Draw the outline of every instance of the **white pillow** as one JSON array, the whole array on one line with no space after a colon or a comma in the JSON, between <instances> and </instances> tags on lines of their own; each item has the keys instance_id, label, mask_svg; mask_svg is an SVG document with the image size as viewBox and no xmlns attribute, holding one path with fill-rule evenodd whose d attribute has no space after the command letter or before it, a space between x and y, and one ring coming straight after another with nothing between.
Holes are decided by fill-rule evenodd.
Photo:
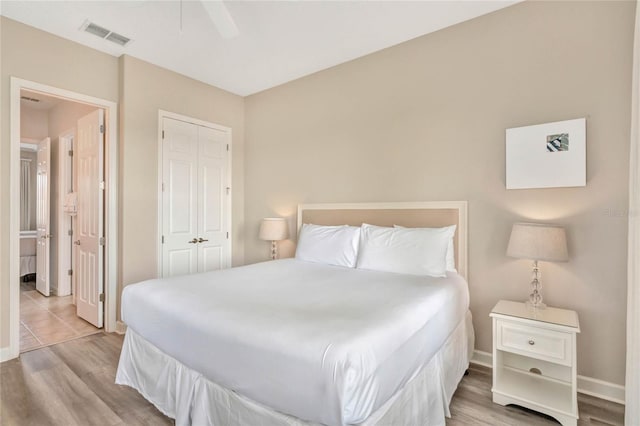
<instances>
[{"instance_id":1,"label":"white pillow","mask_svg":"<svg viewBox=\"0 0 640 426\"><path fill-rule=\"evenodd\" d=\"M448 243L455 230L454 228L400 228L380 227L363 223L361 230L361 238L357 264L357 268L417 275L426 275L436 277L446 277L446 254Z\"/></svg>"},{"instance_id":2,"label":"white pillow","mask_svg":"<svg viewBox=\"0 0 640 426\"><path fill-rule=\"evenodd\" d=\"M356 264L360 234L360 228L346 225L338 226L325 226L310 224L303 224L299 238L295 257L299 260L354 268Z\"/></svg>"},{"instance_id":3,"label":"white pillow","mask_svg":"<svg viewBox=\"0 0 640 426\"><path fill-rule=\"evenodd\" d=\"M452 225L449 227L444 227L447 228L453 227L453 232L450 239L447 247L446 260L446 270L452 272L457 272L455 265L455 256L454 241L454 237L456 225ZM394 225L395 228L405 228L404 226ZM434 229L432 228L419 228L422 229ZM412 228L415 229L417 228Z\"/></svg>"}]
</instances>

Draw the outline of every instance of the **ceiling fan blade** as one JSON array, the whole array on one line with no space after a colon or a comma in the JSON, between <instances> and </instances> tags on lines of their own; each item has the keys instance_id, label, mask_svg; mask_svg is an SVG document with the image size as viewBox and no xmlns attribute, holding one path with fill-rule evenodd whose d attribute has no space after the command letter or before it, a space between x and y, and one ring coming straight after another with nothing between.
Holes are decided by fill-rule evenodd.
<instances>
[{"instance_id":1,"label":"ceiling fan blade","mask_svg":"<svg viewBox=\"0 0 640 426\"><path fill-rule=\"evenodd\" d=\"M234 20L223 1L217 0L212 1L210 0L200 0L203 6L207 12L211 20L214 24L217 30L223 38L233 38L239 35L239 31Z\"/></svg>"}]
</instances>

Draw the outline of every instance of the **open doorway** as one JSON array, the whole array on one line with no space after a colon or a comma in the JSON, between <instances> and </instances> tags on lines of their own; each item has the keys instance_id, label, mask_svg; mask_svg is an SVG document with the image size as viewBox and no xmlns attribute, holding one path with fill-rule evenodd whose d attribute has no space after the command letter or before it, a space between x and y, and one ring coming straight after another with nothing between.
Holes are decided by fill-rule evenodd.
<instances>
[{"instance_id":1,"label":"open doorway","mask_svg":"<svg viewBox=\"0 0 640 426\"><path fill-rule=\"evenodd\" d=\"M12 277L9 294L9 329L10 339L9 346L0 350L0 362L18 357L20 353L20 254L20 154L21 94L23 90L96 107L104 113L103 120L104 135L102 139L105 145L104 159L97 163L104 165L104 180L91 190L90 194L100 194L99 199L105 203L95 207L104 210L103 237L97 238L91 233L91 244L99 245L98 254L104 261L97 265L103 269L98 271L97 276L103 277L103 281L88 281L92 286L84 286L86 300L99 306L95 311L97 320L103 321L105 331L110 332L124 329L123 324L118 328L116 317L117 291L117 220L118 212L117 189L117 146L118 142L117 125L117 102L99 98L15 77L10 77L10 132L9 191L9 276ZM76 288L76 304L82 294L81 287ZM74 144L79 145L80 132L75 135ZM96 256L87 256L85 251L84 259L90 259ZM84 238L78 238L81 242L88 243ZM80 155L80 150L76 147L76 152ZM83 202L79 198L78 205ZM83 229L80 224L77 229ZM89 244L84 245L89 248Z\"/></svg>"},{"instance_id":2,"label":"open doorway","mask_svg":"<svg viewBox=\"0 0 640 426\"><path fill-rule=\"evenodd\" d=\"M103 280L104 258L100 243L104 238L104 176L104 110L99 107L23 89L20 93L20 343L20 352L99 332L102 327L103 305L91 299L91 289Z\"/></svg>"}]
</instances>

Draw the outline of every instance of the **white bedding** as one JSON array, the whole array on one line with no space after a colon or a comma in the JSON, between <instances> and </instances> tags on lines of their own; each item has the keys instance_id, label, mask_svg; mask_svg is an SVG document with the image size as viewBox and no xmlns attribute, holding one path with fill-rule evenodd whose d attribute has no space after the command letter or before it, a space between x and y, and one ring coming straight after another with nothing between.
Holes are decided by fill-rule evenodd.
<instances>
[{"instance_id":1,"label":"white bedding","mask_svg":"<svg viewBox=\"0 0 640 426\"><path fill-rule=\"evenodd\" d=\"M464 318L468 308L468 289L463 277L447 272L447 278L431 278L329 266L286 259L216 272L144 282L126 287L122 297L123 319L131 329L167 355L216 384L278 411L306 420L332 425L361 423L413 378L441 347L447 338Z\"/></svg>"}]
</instances>

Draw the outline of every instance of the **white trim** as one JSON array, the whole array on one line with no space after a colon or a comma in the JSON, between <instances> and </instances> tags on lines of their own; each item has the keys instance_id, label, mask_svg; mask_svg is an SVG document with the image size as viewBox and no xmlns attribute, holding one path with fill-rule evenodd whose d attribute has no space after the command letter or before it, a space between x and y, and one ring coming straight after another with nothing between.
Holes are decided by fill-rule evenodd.
<instances>
[{"instance_id":1,"label":"white trim","mask_svg":"<svg viewBox=\"0 0 640 426\"><path fill-rule=\"evenodd\" d=\"M302 204L298 205L297 220L297 233L299 233L302 225L302 212L305 210L370 210L377 209L384 210L399 209L403 210L414 209L458 209L458 238L457 245L458 253L458 258L456 263L459 274L468 280L468 266L467 262L468 256L467 234L468 230L468 205L467 201L428 201L426 202L387 202L365 203L336 203Z\"/></svg>"},{"instance_id":2,"label":"white trim","mask_svg":"<svg viewBox=\"0 0 640 426\"><path fill-rule=\"evenodd\" d=\"M581 375L577 375L577 392L596 397L605 400L625 405L625 387L620 385ZM492 354L487 352L481 351L476 349L470 362L474 364L480 365L485 367L492 368Z\"/></svg>"},{"instance_id":3,"label":"white trim","mask_svg":"<svg viewBox=\"0 0 640 426\"><path fill-rule=\"evenodd\" d=\"M490 368L492 368L492 354L488 352L481 351L476 349L474 350L472 358L470 362L479 365Z\"/></svg>"},{"instance_id":4,"label":"white trim","mask_svg":"<svg viewBox=\"0 0 640 426\"><path fill-rule=\"evenodd\" d=\"M33 140L31 139L22 138L20 144L20 148L25 150L32 151L37 151L37 147L38 147L37 143L27 142Z\"/></svg>"},{"instance_id":5,"label":"white trim","mask_svg":"<svg viewBox=\"0 0 640 426\"><path fill-rule=\"evenodd\" d=\"M121 321L117 321L116 326L115 332L118 334L122 334L121 335L126 333L127 327L125 323Z\"/></svg>"},{"instance_id":6,"label":"white trim","mask_svg":"<svg viewBox=\"0 0 640 426\"><path fill-rule=\"evenodd\" d=\"M163 228L163 219L162 215L163 209L162 179L163 175L163 119L168 118L222 131L228 132L229 136L229 147L227 159L227 185L230 189L226 212L226 226L229 236L227 240L228 250L228 254L225 267L228 268L232 266L233 247L232 242L233 238L232 227L233 196L232 175L233 133L231 128L214 123L160 109L158 111L158 132L157 159L158 163L157 174L157 268L157 277L163 277L163 248L162 244Z\"/></svg>"},{"instance_id":7,"label":"white trim","mask_svg":"<svg viewBox=\"0 0 640 426\"><path fill-rule=\"evenodd\" d=\"M9 193L11 202L9 208L9 277L10 281L9 302L10 347L0 349L1 354L9 359L19 357L19 282L17 278L19 274L19 207L18 198L20 135L20 91L24 89L50 95L72 101L91 105L104 109L107 122L105 137L107 148L105 169L106 173L106 191L105 234L106 238L105 257L106 298L105 305L105 331L112 332L116 327L117 282L117 201L118 107L116 102L102 99L11 76L10 81L10 150L9 173Z\"/></svg>"}]
</instances>

